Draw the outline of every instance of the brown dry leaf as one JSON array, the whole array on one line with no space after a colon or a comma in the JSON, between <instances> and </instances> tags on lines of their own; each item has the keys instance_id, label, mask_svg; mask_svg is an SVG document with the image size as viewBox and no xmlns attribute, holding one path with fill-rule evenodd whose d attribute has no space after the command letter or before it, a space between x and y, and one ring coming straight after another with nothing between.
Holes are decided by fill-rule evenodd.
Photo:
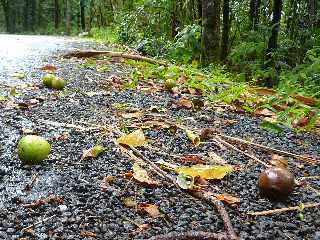
<instances>
[{"instance_id":1,"label":"brown dry leaf","mask_svg":"<svg viewBox=\"0 0 320 240\"><path fill-rule=\"evenodd\" d=\"M227 164L227 161L225 160L214 152L208 152L208 157L206 159L210 164L214 165L218 164L216 165L223 165Z\"/></svg>"},{"instance_id":2,"label":"brown dry leaf","mask_svg":"<svg viewBox=\"0 0 320 240\"><path fill-rule=\"evenodd\" d=\"M254 113L255 116L270 117L272 117L276 115L275 113L268 109L257 109Z\"/></svg>"},{"instance_id":3,"label":"brown dry leaf","mask_svg":"<svg viewBox=\"0 0 320 240\"><path fill-rule=\"evenodd\" d=\"M310 111L308 114L299 120L294 122L293 125L293 127L298 128L302 128L308 125L313 117L317 114L316 113L315 111Z\"/></svg>"},{"instance_id":4,"label":"brown dry leaf","mask_svg":"<svg viewBox=\"0 0 320 240\"><path fill-rule=\"evenodd\" d=\"M142 168L141 168L139 164L135 163L133 166L133 178L139 182L145 184L153 186L157 186L161 184L159 182L154 180L150 178L147 172L147 171Z\"/></svg>"},{"instance_id":5,"label":"brown dry leaf","mask_svg":"<svg viewBox=\"0 0 320 240\"><path fill-rule=\"evenodd\" d=\"M209 140L213 135L214 137L214 134L218 132L217 129L211 128L204 128L203 130L202 128L200 135L200 139L203 141Z\"/></svg>"},{"instance_id":6,"label":"brown dry leaf","mask_svg":"<svg viewBox=\"0 0 320 240\"><path fill-rule=\"evenodd\" d=\"M146 141L146 139L144 135L144 132L140 129L137 130L127 135L124 135L117 139L117 143L120 144L129 145L135 147L137 147L145 145Z\"/></svg>"},{"instance_id":7,"label":"brown dry leaf","mask_svg":"<svg viewBox=\"0 0 320 240\"><path fill-rule=\"evenodd\" d=\"M225 203L230 205L233 204L239 204L240 202L240 198L237 197L229 196L221 194L215 194L215 197L219 200Z\"/></svg>"},{"instance_id":8,"label":"brown dry leaf","mask_svg":"<svg viewBox=\"0 0 320 240\"><path fill-rule=\"evenodd\" d=\"M181 75L177 80L177 84L182 84L186 83L188 79L187 76L183 75Z\"/></svg>"},{"instance_id":9,"label":"brown dry leaf","mask_svg":"<svg viewBox=\"0 0 320 240\"><path fill-rule=\"evenodd\" d=\"M129 113L125 113L121 114L121 117L127 119L135 118L139 118L143 116L144 116L144 112L140 111L136 111L138 112Z\"/></svg>"},{"instance_id":10,"label":"brown dry leaf","mask_svg":"<svg viewBox=\"0 0 320 240\"><path fill-rule=\"evenodd\" d=\"M105 192L110 186L112 183L114 179L113 176L109 176L111 175L104 177L100 184L101 190Z\"/></svg>"},{"instance_id":11,"label":"brown dry leaf","mask_svg":"<svg viewBox=\"0 0 320 240\"><path fill-rule=\"evenodd\" d=\"M88 231L81 231L80 234L81 237L88 238L96 238L97 237L96 233Z\"/></svg>"},{"instance_id":12,"label":"brown dry leaf","mask_svg":"<svg viewBox=\"0 0 320 240\"><path fill-rule=\"evenodd\" d=\"M182 99L177 100L176 105L179 109L180 108L191 109L193 106L192 101L188 99L180 98Z\"/></svg>"},{"instance_id":13,"label":"brown dry leaf","mask_svg":"<svg viewBox=\"0 0 320 240\"><path fill-rule=\"evenodd\" d=\"M47 65L42 67L41 66L40 70L50 72L55 72L57 69L58 68L52 65Z\"/></svg>"},{"instance_id":14,"label":"brown dry leaf","mask_svg":"<svg viewBox=\"0 0 320 240\"><path fill-rule=\"evenodd\" d=\"M195 155L186 155L182 157L181 160L182 161L187 163L198 164L204 164L207 162L200 157L201 156Z\"/></svg>"},{"instance_id":15,"label":"brown dry leaf","mask_svg":"<svg viewBox=\"0 0 320 240\"><path fill-rule=\"evenodd\" d=\"M320 101L315 98L311 97L310 97L299 95L295 95L294 97L301 102L302 102L306 105L310 106L314 106L318 104L319 102Z\"/></svg>"},{"instance_id":16,"label":"brown dry leaf","mask_svg":"<svg viewBox=\"0 0 320 240\"><path fill-rule=\"evenodd\" d=\"M142 204L139 204L138 208L144 211L150 215L151 217L155 218L160 216L161 214L159 210L159 207L156 205L144 203L140 203Z\"/></svg>"},{"instance_id":17,"label":"brown dry leaf","mask_svg":"<svg viewBox=\"0 0 320 240\"><path fill-rule=\"evenodd\" d=\"M271 158L270 163L274 166L285 168L289 167L288 166L288 158L286 157L275 154L273 154L272 156L272 160Z\"/></svg>"}]
</instances>

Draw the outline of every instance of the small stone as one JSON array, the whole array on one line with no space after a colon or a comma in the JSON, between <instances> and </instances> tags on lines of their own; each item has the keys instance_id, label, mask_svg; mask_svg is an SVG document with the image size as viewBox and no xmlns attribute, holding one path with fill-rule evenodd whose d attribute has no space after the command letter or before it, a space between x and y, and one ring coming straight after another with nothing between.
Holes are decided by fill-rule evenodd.
<instances>
[{"instance_id":1,"label":"small stone","mask_svg":"<svg viewBox=\"0 0 320 240\"><path fill-rule=\"evenodd\" d=\"M60 212L64 212L67 211L68 207L65 205L59 205L58 207L60 211Z\"/></svg>"}]
</instances>

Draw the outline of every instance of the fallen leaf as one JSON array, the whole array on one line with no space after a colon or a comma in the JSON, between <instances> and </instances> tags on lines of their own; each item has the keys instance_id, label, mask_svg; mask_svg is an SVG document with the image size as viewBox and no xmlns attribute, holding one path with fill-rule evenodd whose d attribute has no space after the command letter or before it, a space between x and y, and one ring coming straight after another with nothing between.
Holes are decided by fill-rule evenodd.
<instances>
[{"instance_id":1,"label":"fallen leaf","mask_svg":"<svg viewBox=\"0 0 320 240\"><path fill-rule=\"evenodd\" d=\"M230 205L233 204L239 204L240 202L240 198L237 197L229 196L221 194L215 194L215 197L219 200L225 203Z\"/></svg>"},{"instance_id":2,"label":"fallen leaf","mask_svg":"<svg viewBox=\"0 0 320 240\"><path fill-rule=\"evenodd\" d=\"M218 165L195 165L191 167L178 167L174 170L179 174L183 173L194 177L199 176L206 180L217 179L221 179L225 177L229 173L233 172L233 167L230 165L226 165L222 166Z\"/></svg>"},{"instance_id":3,"label":"fallen leaf","mask_svg":"<svg viewBox=\"0 0 320 240\"><path fill-rule=\"evenodd\" d=\"M153 204L142 203L140 204L139 204L138 208L144 211L150 215L151 217L155 218L160 216L161 214L159 210L159 207L158 206Z\"/></svg>"},{"instance_id":4,"label":"fallen leaf","mask_svg":"<svg viewBox=\"0 0 320 240\"><path fill-rule=\"evenodd\" d=\"M144 114L144 112L140 111L136 111L138 112L129 113L125 113L121 114L121 117L127 119L135 118L139 118L143 116Z\"/></svg>"},{"instance_id":5,"label":"fallen leaf","mask_svg":"<svg viewBox=\"0 0 320 240\"><path fill-rule=\"evenodd\" d=\"M302 102L306 105L310 106L314 106L318 104L319 102L319 100L315 98L311 97L304 96L300 95L295 95L294 97L301 102Z\"/></svg>"},{"instance_id":6,"label":"fallen leaf","mask_svg":"<svg viewBox=\"0 0 320 240\"><path fill-rule=\"evenodd\" d=\"M177 176L176 181L177 185L181 188L186 190L190 190L194 188L194 178L192 176L182 173L181 173Z\"/></svg>"},{"instance_id":7,"label":"fallen leaf","mask_svg":"<svg viewBox=\"0 0 320 240\"><path fill-rule=\"evenodd\" d=\"M160 184L159 182L154 180L150 178L146 170L140 167L139 164L135 163L133 166L133 178L139 182L142 183L149 185L155 186Z\"/></svg>"},{"instance_id":8,"label":"fallen leaf","mask_svg":"<svg viewBox=\"0 0 320 240\"><path fill-rule=\"evenodd\" d=\"M193 109L197 111L200 111L204 106L205 105L203 100L198 98L193 98L192 101Z\"/></svg>"},{"instance_id":9,"label":"fallen leaf","mask_svg":"<svg viewBox=\"0 0 320 240\"><path fill-rule=\"evenodd\" d=\"M88 238L96 238L97 237L96 233L88 231L81 231L80 234L81 237Z\"/></svg>"},{"instance_id":10,"label":"fallen leaf","mask_svg":"<svg viewBox=\"0 0 320 240\"><path fill-rule=\"evenodd\" d=\"M17 72L11 75L11 76L15 78L22 79L26 78L27 75L24 73L19 73Z\"/></svg>"},{"instance_id":11,"label":"fallen leaf","mask_svg":"<svg viewBox=\"0 0 320 240\"><path fill-rule=\"evenodd\" d=\"M137 130L127 135L124 135L119 138L118 137L117 143L120 144L129 145L135 147L141 146L145 145L146 141L143 131L140 129Z\"/></svg>"},{"instance_id":12,"label":"fallen leaf","mask_svg":"<svg viewBox=\"0 0 320 240\"><path fill-rule=\"evenodd\" d=\"M186 155L182 157L181 160L182 161L188 163L199 164L203 164L207 162L200 157L201 156L193 155Z\"/></svg>"},{"instance_id":13,"label":"fallen leaf","mask_svg":"<svg viewBox=\"0 0 320 240\"><path fill-rule=\"evenodd\" d=\"M287 168L288 166L288 158L286 157L275 154L273 154L271 159L270 162L273 166L275 166L283 168Z\"/></svg>"},{"instance_id":14,"label":"fallen leaf","mask_svg":"<svg viewBox=\"0 0 320 240\"><path fill-rule=\"evenodd\" d=\"M272 117L276 115L275 113L268 109L257 109L254 113L255 116L270 117Z\"/></svg>"},{"instance_id":15,"label":"fallen leaf","mask_svg":"<svg viewBox=\"0 0 320 240\"><path fill-rule=\"evenodd\" d=\"M311 111L299 120L294 122L293 125L294 128L302 128L307 126L315 116L316 114L316 112L315 111Z\"/></svg>"},{"instance_id":16,"label":"fallen leaf","mask_svg":"<svg viewBox=\"0 0 320 240\"><path fill-rule=\"evenodd\" d=\"M105 148L104 147L100 145L97 145L89 149L85 150L83 150L82 158L81 159L91 158L95 158L97 157L104 152L105 152Z\"/></svg>"},{"instance_id":17,"label":"fallen leaf","mask_svg":"<svg viewBox=\"0 0 320 240\"><path fill-rule=\"evenodd\" d=\"M131 196L129 197L127 197L123 199L123 202L126 207L135 208L139 205L138 204L136 200L137 199Z\"/></svg>"},{"instance_id":18,"label":"fallen leaf","mask_svg":"<svg viewBox=\"0 0 320 240\"><path fill-rule=\"evenodd\" d=\"M185 130L188 137L191 142L196 146L198 146L200 143L200 137L191 131L187 129Z\"/></svg>"},{"instance_id":19,"label":"fallen leaf","mask_svg":"<svg viewBox=\"0 0 320 240\"><path fill-rule=\"evenodd\" d=\"M109 188L112 183L114 179L113 176L106 176L106 178L105 176L101 182L100 186L102 191L104 191L104 192Z\"/></svg>"},{"instance_id":20,"label":"fallen leaf","mask_svg":"<svg viewBox=\"0 0 320 240\"><path fill-rule=\"evenodd\" d=\"M207 162L208 162L213 165L214 164L222 165L226 165L227 163L227 161L226 161L221 157L214 152L208 152L208 157L206 158Z\"/></svg>"},{"instance_id":21,"label":"fallen leaf","mask_svg":"<svg viewBox=\"0 0 320 240\"><path fill-rule=\"evenodd\" d=\"M177 102L175 103L178 108L180 108L191 109L193 106L192 101L187 99L182 98L182 99L177 100Z\"/></svg>"},{"instance_id":22,"label":"fallen leaf","mask_svg":"<svg viewBox=\"0 0 320 240\"><path fill-rule=\"evenodd\" d=\"M209 140L212 136L214 136L215 133L217 133L217 129L211 128L204 128L203 130L202 128L200 135L200 139L203 141Z\"/></svg>"},{"instance_id":23,"label":"fallen leaf","mask_svg":"<svg viewBox=\"0 0 320 240\"><path fill-rule=\"evenodd\" d=\"M40 70L50 72L54 72L58 69L54 66L52 65L48 65L41 67Z\"/></svg>"}]
</instances>

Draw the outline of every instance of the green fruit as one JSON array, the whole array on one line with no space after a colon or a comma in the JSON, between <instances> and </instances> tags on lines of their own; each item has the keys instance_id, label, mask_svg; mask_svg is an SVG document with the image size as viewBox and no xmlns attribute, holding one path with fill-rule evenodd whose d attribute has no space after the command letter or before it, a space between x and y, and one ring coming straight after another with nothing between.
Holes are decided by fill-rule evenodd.
<instances>
[{"instance_id":1,"label":"green fruit","mask_svg":"<svg viewBox=\"0 0 320 240\"><path fill-rule=\"evenodd\" d=\"M43 84L47 87L51 88L53 79L57 78L56 77L55 75L51 74L47 74L43 76L42 79Z\"/></svg>"},{"instance_id":2,"label":"green fruit","mask_svg":"<svg viewBox=\"0 0 320 240\"><path fill-rule=\"evenodd\" d=\"M18 155L21 161L27 164L39 164L44 160L45 160L50 152L51 148L50 144L43 138L39 136L33 135L28 135L21 138L18 144Z\"/></svg>"},{"instance_id":3,"label":"green fruit","mask_svg":"<svg viewBox=\"0 0 320 240\"><path fill-rule=\"evenodd\" d=\"M175 87L176 87L176 81L172 79L168 79L165 81L165 85L166 89L171 90Z\"/></svg>"},{"instance_id":4,"label":"green fruit","mask_svg":"<svg viewBox=\"0 0 320 240\"><path fill-rule=\"evenodd\" d=\"M57 77L55 77L52 81L52 88L59 90L62 90L64 88L65 84L65 80L61 78Z\"/></svg>"}]
</instances>

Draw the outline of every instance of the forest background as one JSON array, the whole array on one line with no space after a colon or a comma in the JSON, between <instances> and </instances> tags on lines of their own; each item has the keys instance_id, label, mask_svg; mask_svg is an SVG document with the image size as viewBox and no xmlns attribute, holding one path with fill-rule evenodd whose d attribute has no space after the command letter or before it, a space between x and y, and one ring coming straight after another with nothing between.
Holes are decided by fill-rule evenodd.
<instances>
[{"instance_id":1,"label":"forest background","mask_svg":"<svg viewBox=\"0 0 320 240\"><path fill-rule=\"evenodd\" d=\"M257 99L245 98L243 106L246 111L253 112L262 107L270 109L285 112L285 121L292 125L306 116L310 120L307 125L314 123L319 112L313 109L319 107L320 89L320 1L316 0L164 0L22 0L14 1L0 0L0 32L27 34L76 35L94 38L109 44L126 45L145 55L165 59L173 63L187 66L201 70L212 76L211 80L200 84L195 80L190 84L204 91L213 88L218 94L210 99L219 98L226 102L237 102L251 85L272 88L278 93L257 105ZM215 82L234 82L233 87L226 90L217 89ZM301 102L294 99L297 94L304 97ZM281 98L281 104L274 103Z\"/></svg>"}]
</instances>

